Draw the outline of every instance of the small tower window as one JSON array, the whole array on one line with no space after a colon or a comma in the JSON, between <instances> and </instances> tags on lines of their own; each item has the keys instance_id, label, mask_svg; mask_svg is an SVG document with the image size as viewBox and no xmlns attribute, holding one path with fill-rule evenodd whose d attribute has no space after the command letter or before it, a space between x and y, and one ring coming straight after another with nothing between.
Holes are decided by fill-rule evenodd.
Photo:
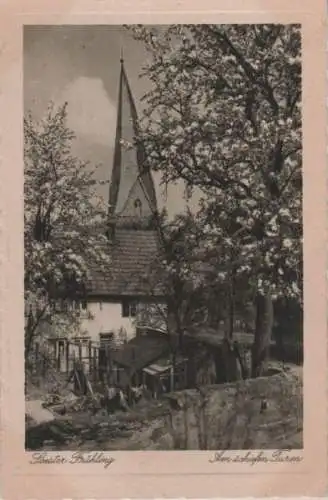
<instances>
[{"instance_id":1,"label":"small tower window","mask_svg":"<svg viewBox=\"0 0 328 500\"><path fill-rule=\"evenodd\" d=\"M142 204L139 198L135 200L134 205L135 211L135 215L140 216L141 218L142 214Z\"/></svg>"}]
</instances>

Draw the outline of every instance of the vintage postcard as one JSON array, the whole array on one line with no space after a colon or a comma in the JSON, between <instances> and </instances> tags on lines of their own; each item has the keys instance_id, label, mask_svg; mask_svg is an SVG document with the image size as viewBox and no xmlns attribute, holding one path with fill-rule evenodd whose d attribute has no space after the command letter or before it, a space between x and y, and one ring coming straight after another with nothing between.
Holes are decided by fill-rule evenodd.
<instances>
[{"instance_id":1,"label":"vintage postcard","mask_svg":"<svg viewBox=\"0 0 328 500\"><path fill-rule=\"evenodd\" d=\"M1 112L0 117L1 155L1 288L1 496L13 499L314 496L325 496L327 469L326 189L326 131L325 86L326 13L324 1L239 1L121 2L103 1L47 2L29 1L1 5Z\"/></svg>"}]
</instances>

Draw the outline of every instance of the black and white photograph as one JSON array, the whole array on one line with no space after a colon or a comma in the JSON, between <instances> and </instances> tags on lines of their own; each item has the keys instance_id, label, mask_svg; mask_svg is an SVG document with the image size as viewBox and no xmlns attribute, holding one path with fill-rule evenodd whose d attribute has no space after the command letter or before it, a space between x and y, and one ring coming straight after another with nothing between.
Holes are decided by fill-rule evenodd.
<instances>
[{"instance_id":1,"label":"black and white photograph","mask_svg":"<svg viewBox=\"0 0 328 500\"><path fill-rule=\"evenodd\" d=\"M36 25L24 25L23 39L24 149L24 263L25 451L35 451L224 450L303 450L303 249L302 28L300 24L282 24Z\"/></svg>"}]
</instances>

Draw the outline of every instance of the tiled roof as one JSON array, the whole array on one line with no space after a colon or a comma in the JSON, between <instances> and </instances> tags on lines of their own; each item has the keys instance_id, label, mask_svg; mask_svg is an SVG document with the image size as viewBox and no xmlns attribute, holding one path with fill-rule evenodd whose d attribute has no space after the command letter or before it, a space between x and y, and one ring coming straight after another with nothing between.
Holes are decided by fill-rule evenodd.
<instances>
[{"instance_id":1,"label":"tiled roof","mask_svg":"<svg viewBox=\"0 0 328 500\"><path fill-rule=\"evenodd\" d=\"M109 251L111 255L111 262L107 269L101 269L95 266L91 267L89 271L89 280L87 284L88 295L114 295L137 296L152 295L159 296L164 294L160 281L159 270L158 265L160 254L159 244L157 232L153 230L127 229L116 228L112 244L108 244L106 251Z\"/></svg>"}]
</instances>

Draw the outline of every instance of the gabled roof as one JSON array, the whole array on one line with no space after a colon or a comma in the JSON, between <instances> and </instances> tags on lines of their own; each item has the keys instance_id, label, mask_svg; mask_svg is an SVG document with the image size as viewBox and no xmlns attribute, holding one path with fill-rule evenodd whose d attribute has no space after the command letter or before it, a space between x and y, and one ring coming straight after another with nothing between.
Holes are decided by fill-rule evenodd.
<instances>
[{"instance_id":1,"label":"gabled roof","mask_svg":"<svg viewBox=\"0 0 328 500\"><path fill-rule=\"evenodd\" d=\"M157 232L153 230L129 229L116 228L112 243L106 246L111 256L111 263L106 270L101 269L95 266L90 268L87 288L89 296L164 296L164 290L160 283L160 250L158 236Z\"/></svg>"}]
</instances>

